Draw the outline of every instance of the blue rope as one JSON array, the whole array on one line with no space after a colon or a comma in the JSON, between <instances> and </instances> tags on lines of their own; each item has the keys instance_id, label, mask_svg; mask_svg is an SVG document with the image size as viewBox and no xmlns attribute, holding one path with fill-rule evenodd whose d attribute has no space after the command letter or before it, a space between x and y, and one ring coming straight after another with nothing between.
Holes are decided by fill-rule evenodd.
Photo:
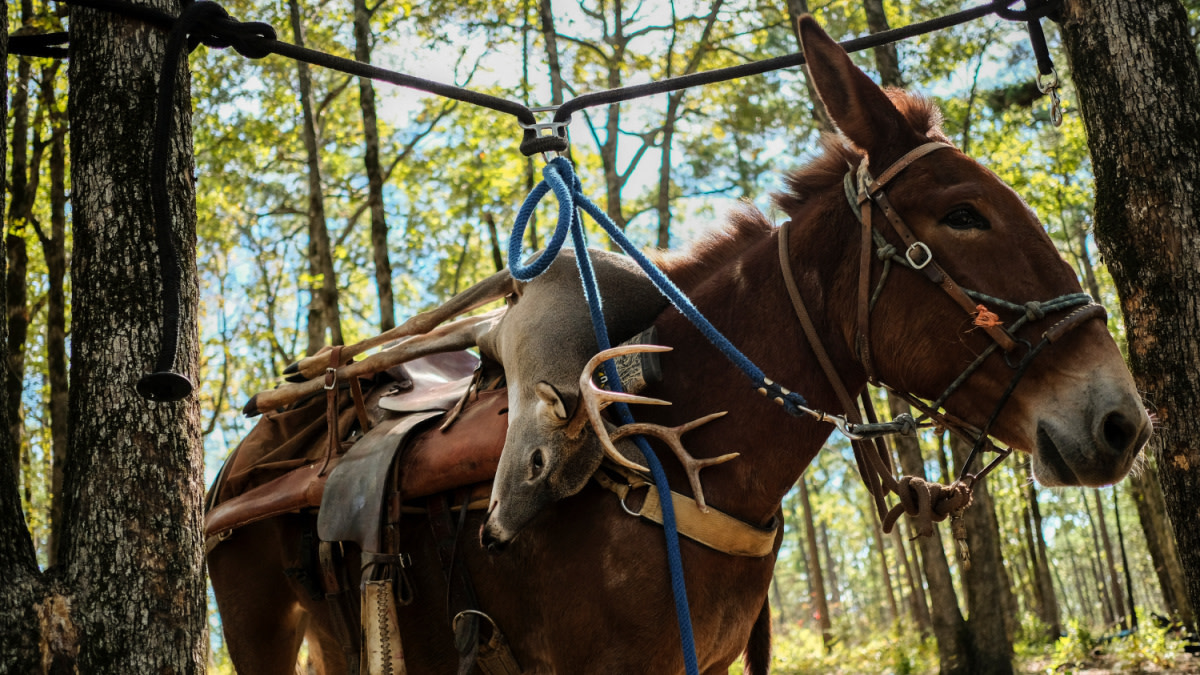
<instances>
[{"instance_id":1,"label":"blue rope","mask_svg":"<svg viewBox=\"0 0 1200 675\"><path fill-rule=\"evenodd\" d=\"M682 291L638 249L603 211L582 193L579 180L575 174L569 161L561 156L550 162L543 170L544 180L536 186L524 203L518 215L510 241L509 252L510 268L515 278L527 281L543 271L557 254L565 238L567 223L572 227L579 217L576 206L587 212L622 250L634 260L665 297L724 355L747 376L755 389L765 390L768 398L781 402L785 411L794 416L804 416L807 403L800 394L783 389L780 385L767 379L762 371L709 322ZM521 256L521 241L529 218L540 199L552 188L559 201L559 217L554 234L544 253L526 267L514 262Z\"/></svg>"},{"instance_id":2,"label":"blue rope","mask_svg":"<svg viewBox=\"0 0 1200 675\"><path fill-rule=\"evenodd\" d=\"M580 213L575 207L575 201L582 198L586 205L592 205L581 195L581 185L570 164L564 157L557 157L543 169L544 180L538 184L526 199L519 212L509 242L509 266L514 279L529 281L544 271L558 254L569 230L598 346L601 351L612 347L604 321L602 301L588 253ZM638 435L634 440L643 455L659 493L666 539L667 557L685 667L687 675L699 675L698 665L673 505L669 483L661 464L645 439ZM523 234L535 206L551 189L559 201L559 214L554 233L544 252L526 266L518 262L521 257ZM624 391L614 363L610 360L603 363L609 386L615 391ZM621 424L629 424L635 421L626 403L617 403L612 406ZM595 218L611 223L607 216L593 206L588 212Z\"/></svg>"}]
</instances>

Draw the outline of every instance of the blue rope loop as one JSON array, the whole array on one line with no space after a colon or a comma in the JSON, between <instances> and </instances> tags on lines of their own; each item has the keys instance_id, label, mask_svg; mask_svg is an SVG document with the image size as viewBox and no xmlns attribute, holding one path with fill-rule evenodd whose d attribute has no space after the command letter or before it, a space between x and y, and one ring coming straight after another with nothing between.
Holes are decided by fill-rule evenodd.
<instances>
[{"instance_id":1,"label":"blue rope loop","mask_svg":"<svg viewBox=\"0 0 1200 675\"><path fill-rule=\"evenodd\" d=\"M544 272L557 256L569 232L576 255L576 261L598 346L601 351L611 347L603 314L602 301L586 246L586 240L576 199L586 201L581 192L581 185L569 161L558 156L543 168L543 179L527 197L518 214L509 241L509 269L514 278L527 282ZM685 669L688 675L698 675L699 671L673 504L670 488L665 471L645 438L638 436L633 439L645 458L656 488L663 497L660 501L666 538L667 559L680 636ZM552 190L559 202L559 213L553 236L542 254L527 264L520 264L523 236L530 217L540 200ZM619 392L625 391L613 361L607 360L603 366L611 390ZM621 424L629 424L635 421L626 404L617 403L611 406ZM595 209L606 221L607 216Z\"/></svg>"}]
</instances>

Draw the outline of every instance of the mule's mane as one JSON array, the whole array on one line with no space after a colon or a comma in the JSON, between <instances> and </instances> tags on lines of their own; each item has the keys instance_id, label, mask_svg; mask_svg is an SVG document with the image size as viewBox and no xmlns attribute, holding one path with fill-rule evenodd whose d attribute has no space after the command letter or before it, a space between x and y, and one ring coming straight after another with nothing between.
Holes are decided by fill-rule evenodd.
<instances>
[{"instance_id":1,"label":"mule's mane","mask_svg":"<svg viewBox=\"0 0 1200 675\"><path fill-rule=\"evenodd\" d=\"M702 237L687 250L676 253L660 252L654 256L654 263L681 288L689 288L711 276L714 270L737 258L743 251L765 238L774 230L774 226L761 211L748 202L743 202L728 217L724 227Z\"/></svg>"},{"instance_id":2,"label":"mule's mane","mask_svg":"<svg viewBox=\"0 0 1200 675\"><path fill-rule=\"evenodd\" d=\"M765 214L747 201L729 215L724 227L701 238L687 250L677 253L661 252L654 256L654 262L681 287L688 288L711 275L713 270L723 265L770 234L775 228ZM849 167L858 165L865 154L840 133L825 133L819 140L823 152L807 164L784 175L785 191L773 194L773 202L783 213L794 214L813 197L840 186ZM898 89L890 89L885 92L913 128L921 132L930 140L949 142L941 127L942 113L930 99Z\"/></svg>"},{"instance_id":3,"label":"mule's mane","mask_svg":"<svg viewBox=\"0 0 1200 675\"><path fill-rule=\"evenodd\" d=\"M806 165L786 173L784 177L785 191L773 195L774 204L785 213L793 214L814 195L823 193L841 183L846 172L852 166L857 166L865 155L864 151L856 147L844 136L839 133L826 133L821 136L819 142L824 152ZM894 88L886 91L891 101L914 129L924 134L928 140L950 143L941 127L943 117L940 110L929 98Z\"/></svg>"}]
</instances>

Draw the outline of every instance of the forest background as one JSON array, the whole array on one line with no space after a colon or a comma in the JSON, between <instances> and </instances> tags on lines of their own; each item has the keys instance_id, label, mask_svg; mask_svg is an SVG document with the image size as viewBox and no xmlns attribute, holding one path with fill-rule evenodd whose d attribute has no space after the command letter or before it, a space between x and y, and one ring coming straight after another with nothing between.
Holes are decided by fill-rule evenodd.
<instances>
[{"instance_id":1,"label":"forest background","mask_svg":"<svg viewBox=\"0 0 1200 675\"><path fill-rule=\"evenodd\" d=\"M517 125L490 111L272 58L256 61L202 47L192 57L202 339L200 393L208 479L253 423L238 412L249 395L273 385L283 366L326 343L363 339L443 300L504 265L504 239L523 197L538 178L542 159L521 157ZM594 91L795 52L794 16L810 10L835 38L844 39L951 13L970 3L845 0L775 4L746 0L700 2L538 1L291 3L225 2L234 16L270 22L288 41L536 105ZM999 543L995 603L1007 618L1002 633L1022 668L1072 668L1093 659L1097 639L1130 631L1136 616L1143 630L1103 647L1110 666L1187 667L1178 646L1153 628L1152 615L1193 622L1153 462L1149 457L1134 477L1111 489L1043 489L1031 483L1027 461L1016 457L989 478L985 536ZM572 153L587 192L638 244L681 249L721 222L722 214L747 199L767 211L781 172L806 160L826 124L798 68L577 114L571 127ZM64 452L71 298L66 69L61 60L9 58L7 272L11 434L18 445L21 498L41 566L53 565ZM772 593L777 635L776 672L846 671L924 672L938 663L923 555L905 527L889 536L880 532L846 446L835 437L785 503L788 527ZM1109 308L1110 327L1123 345L1120 305L1090 233L1094 187L1084 131L1052 22L1045 22L1063 85L1064 124L1053 126L1023 25L988 18L854 58L879 81L925 92L942 106L948 135L1024 195L1091 293ZM28 0L9 5L9 25L17 34L61 27L59 7ZM943 481L954 474L954 447L930 433L919 440L926 474ZM946 527L941 530L958 605L969 618L972 603ZM537 248L553 219L545 210L531 227L527 250ZM228 670L214 616L212 669ZM1194 47L1200 2L1188 1Z\"/></svg>"}]
</instances>

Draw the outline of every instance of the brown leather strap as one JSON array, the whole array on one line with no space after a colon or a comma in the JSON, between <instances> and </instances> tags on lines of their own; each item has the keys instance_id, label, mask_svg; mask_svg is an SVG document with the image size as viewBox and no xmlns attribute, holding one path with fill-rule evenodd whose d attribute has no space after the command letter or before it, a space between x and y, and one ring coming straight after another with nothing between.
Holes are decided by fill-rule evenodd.
<instances>
[{"instance_id":1,"label":"brown leather strap","mask_svg":"<svg viewBox=\"0 0 1200 675\"><path fill-rule=\"evenodd\" d=\"M937 150L945 148L954 149L952 145L938 141L931 141L915 148L904 155L885 170L867 187L867 191L872 197L881 190L894 178L918 159Z\"/></svg>"},{"instance_id":2,"label":"brown leather strap","mask_svg":"<svg viewBox=\"0 0 1200 675\"><path fill-rule=\"evenodd\" d=\"M800 323L809 344L814 353L821 368L833 388L847 418L856 423L861 422L857 408L842 379L829 356L817 331L796 284L790 260L789 247L789 234L791 222L786 220L779 228L779 259L785 285L795 313Z\"/></svg>"},{"instance_id":3,"label":"brown leather strap","mask_svg":"<svg viewBox=\"0 0 1200 675\"><path fill-rule=\"evenodd\" d=\"M333 457L340 452L340 437L338 420L339 416L339 408L337 378L337 369L340 364L342 345L331 347L329 365L326 370L324 382L324 387L326 398L326 415L328 438L328 443L322 465L318 475L324 475Z\"/></svg>"},{"instance_id":4,"label":"brown leather strap","mask_svg":"<svg viewBox=\"0 0 1200 675\"><path fill-rule=\"evenodd\" d=\"M707 511L702 511L696 501L690 497L671 491L671 497L679 534L715 550L731 555L747 557L762 557L772 553L779 526L775 520L767 528L761 528L743 521L709 506ZM654 484L613 464L605 465L621 474L627 482L618 482L609 477L603 469L593 474L593 479L601 486L617 495L620 499L624 510L631 515L641 517L661 525L663 521L661 496ZM635 512L625 503L629 493L644 487L648 490L640 508Z\"/></svg>"},{"instance_id":5,"label":"brown leather strap","mask_svg":"<svg viewBox=\"0 0 1200 675\"><path fill-rule=\"evenodd\" d=\"M350 378L350 389L361 433L365 433L370 430L371 426L360 378L356 376Z\"/></svg>"}]
</instances>

